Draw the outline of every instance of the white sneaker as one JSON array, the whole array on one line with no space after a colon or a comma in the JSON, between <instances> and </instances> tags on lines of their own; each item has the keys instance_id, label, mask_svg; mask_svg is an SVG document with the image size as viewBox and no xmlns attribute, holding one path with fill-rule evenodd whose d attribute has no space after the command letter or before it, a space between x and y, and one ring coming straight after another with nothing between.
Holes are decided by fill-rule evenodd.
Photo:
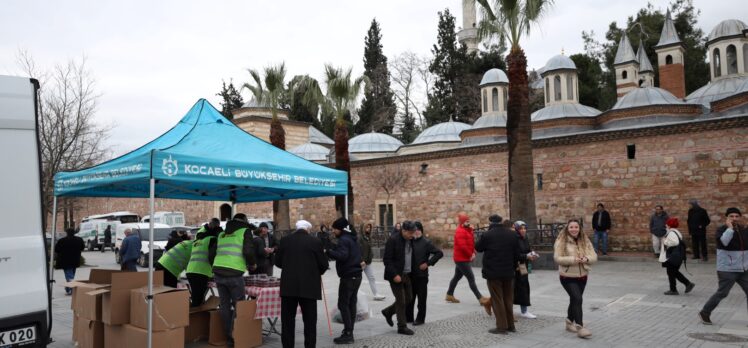
<instances>
[{"instance_id":1,"label":"white sneaker","mask_svg":"<svg viewBox=\"0 0 748 348\"><path fill-rule=\"evenodd\" d=\"M524 318L529 319L536 319L537 317L537 316L533 314L528 311L528 312L523 313L519 314Z\"/></svg>"},{"instance_id":2,"label":"white sneaker","mask_svg":"<svg viewBox=\"0 0 748 348\"><path fill-rule=\"evenodd\" d=\"M386 299L386 297L382 295L374 295L373 299L376 301L382 301Z\"/></svg>"}]
</instances>

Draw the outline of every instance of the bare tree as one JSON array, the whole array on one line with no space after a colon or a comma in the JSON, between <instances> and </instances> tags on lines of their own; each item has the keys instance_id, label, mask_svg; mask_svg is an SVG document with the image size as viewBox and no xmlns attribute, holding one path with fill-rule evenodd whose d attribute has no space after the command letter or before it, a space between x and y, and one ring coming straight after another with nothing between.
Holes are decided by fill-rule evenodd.
<instances>
[{"instance_id":1,"label":"bare tree","mask_svg":"<svg viewBox=\"0 0 748 348\"><path fill-rule=\"evenodd\" d=\"M425 105L427 94L433 80L433 75L428 71L429 60L419 56L411 51L405 51L394 58L391 64L393 89L399 107L400 117L413 114L418 116L419 125L424 125L423 121L422 110L425 109Z\"/></svg>"},{"instance_id":2,"label":"bare tree","mask_svg":"<svg viewBox=\"0 0 748 348\"><path fill-rule=\"evenodd\" d=\"M389 216L390 212L389 204L391 196L396 193L399 189L403 188L409 177L408 173L399 164L394 167L394 169L389 166L385 166L382 173L376 179L376 185L384 191L386 195L384 226L386 230L389 226L386 225L388 222L386 217Z\"/></svg>"},{"instance_id":3,"label":"bare tree","mask_svg":"<svg viewBox=\"0 0 748 348\"><path fill-rule=\"evenodd\" d=\"M96 91L96 83L87 67L85 57L77 61L72 59L63 64L59 64L49 71L38 68L32 56L26 51L20 50L17 55L17 63L24 73L39 80L40 84L39 101L39 137L42 168L42 190L44 199L43 203L46 214L51 213L54 190L54 175L61 171L74 171L92 166L107 158L108 154L103 143L108 135L107 129L95 123L94 117L96 112L100 95ZM63 212L65 228L75 226L75 201L70 198L57 202Z\"/></svg>"}]
</instances>

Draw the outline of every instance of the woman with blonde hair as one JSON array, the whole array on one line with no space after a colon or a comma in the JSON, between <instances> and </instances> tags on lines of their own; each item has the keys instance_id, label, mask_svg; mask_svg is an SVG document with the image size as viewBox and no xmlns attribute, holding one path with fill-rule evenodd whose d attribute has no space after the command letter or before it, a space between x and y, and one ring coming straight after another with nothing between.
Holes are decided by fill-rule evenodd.
<instances>
[{"instance_id":1,"label":"woman with blonde hair","mask_svg":"<svg viewBox=\"0 0 748 348\"><path fill-rule=\"evenodd\" d=\"M591 332L583 325L582 310L583 294L585 289L591 264L598 260L592 244L586 234L582 231L580 222L572 218L558 236L554 244L554 260L559 266L560 282L570 298L566 321L566 330L577 333L578 337L583 338L591 336Z\"/></svg>"}]
</instances>

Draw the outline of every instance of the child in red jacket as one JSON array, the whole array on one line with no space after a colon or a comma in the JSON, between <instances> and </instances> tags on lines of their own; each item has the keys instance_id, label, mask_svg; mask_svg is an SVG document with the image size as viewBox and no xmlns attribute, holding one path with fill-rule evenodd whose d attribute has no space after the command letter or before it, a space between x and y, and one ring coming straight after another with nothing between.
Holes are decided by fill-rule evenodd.
<instances>
[{"instance_id":1,"label":"child in red jacket","mask_svg":"<svg viewBox=\"0 0 748 348\"><path fill-rule=\"evenodd\" d=\"M469 225L469 216L464 212L460 212L457 217L459 224L455 232L454 241L453 259L455 264L455 273L450 282L446 298L446 302L457 303L461 302L453 296L457 284L463 276L467 278L470 287L480 304L484 306L489 312L490 299L482 296L477 287L472 269L471 264L475 257L474 240L473 228Z\"/></svg>"}]
</instances>

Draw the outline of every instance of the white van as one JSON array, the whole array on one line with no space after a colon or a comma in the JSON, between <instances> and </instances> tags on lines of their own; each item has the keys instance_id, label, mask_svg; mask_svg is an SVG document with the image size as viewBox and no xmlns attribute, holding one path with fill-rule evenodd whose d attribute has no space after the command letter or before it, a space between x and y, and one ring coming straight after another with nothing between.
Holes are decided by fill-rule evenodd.
<instances>
[{"instance_id":1,"label":"white van","mask_svg":"<svg viewBox=\"0 0 748 348\"><path fill-rule=\"evenodd\" d=\"M139 234L141 242L141 250L138 263L141 267L148 267L149 241L149 235L150 223L125 223L118 226L116 231L115 246L115 262L121 263L119 252L122 242L125 237L124 231L129 228L134 232ZM165 224L154 223L154 262L158 260L163 253L173 228Z\"/></svg>"},{"instance_id":2,"label":"white van","mask_svg":"<svg viewBox=\"0 0 748 348\"><path fill-rule=\"evenodd\" d=\"M38 141L37 93L39 85L35 79L5 76L0 76L0 163L6 164L6 170L0 171L0 190L4 199L0 199L0 221L21 221L12 228L5 228L0 235L0 280L5 286L0 287L0 347L32 346L37 347L46 346L51 325L51 297L43 225L40 160Z\"/></svg>"},{"instance_id":3,"label":"white van","mask_svg":"<svg viewBox=\"0 0 748 348\"><path fill-rule=\"evenodd\" d=\"M182 227L186 226L185 221L185 216L183 212L178 212L160 211L154 213L154 222L168 225L172 227ZM147 215L143 217L141 222L146 223L150 221L150 217L151 216Z\"/></svg>"},{"instance_id":4,"label":"white van","mask_svg":"<svg viewBox=\"0 0 748 348\"><path fill-rule=\"evenodd\" d=\"M104 237L106 229L111 226L112 238L113 240L117 228L121 223L116 220L94 219L83 221L79 226L79 231L76 235L82 238L86 246L87 250L91 251L96 250L101 250L104 246Z\"/></svg>"}]
</instances>

